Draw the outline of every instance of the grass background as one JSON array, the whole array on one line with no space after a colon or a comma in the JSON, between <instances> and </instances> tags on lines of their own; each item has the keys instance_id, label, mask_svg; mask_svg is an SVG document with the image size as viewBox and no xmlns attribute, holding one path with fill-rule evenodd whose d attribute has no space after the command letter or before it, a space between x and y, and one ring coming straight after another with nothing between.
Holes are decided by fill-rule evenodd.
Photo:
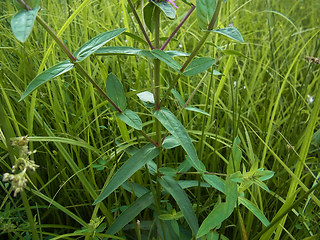
<instances>
[{"instance_id":1,"label":"grass background","mask_svg":"<svg viewBox=\"0 0 320 240\"><path fill-rule=\"evenodd\" d=\"M166 104L179 118L193 139L200 159L211 172L225 173L233 139L239 135L243 154L242 163L247 169L261 167L274 171L276 175L267 182L270 193L253 186L247 194L247 198L256 203L271 222L284 203L291 201L295 193L303 194L302 183L309 188L319 179L319 140L315 134L310 144L312 134L319 129L319 118L314 109L319 105L319 65L306 62L305 56L319 57L320 37L320 2L312 0L298 1L290 0L278 1L260 0L242 1L228 0L222 8L218 26L227 26L231 23L240 30L245 40L244 44L232 42L223 37L212 34L199 55L213 57L218 60L214 68L223 76L200 75L196 77L181 78L176 89L186 99L198 87L190 105L198 107L210 113L210 117L187 111L181 112L175 99L171 95ZM29 39L23 45L14 39L10 29L10 20L16 11L12 1L7 0L0 3L0 78L1 104L16 136L30 135L30 148L38 151L32 157L40 167L35 174L30 175L31 185L26 191L43 237L72 232L81 228L81 221L88 224L95 214L92 203L105 182L128 157L116 145L116 141L126 141L131 145L141 146L146 140L128 128L128 135L119 132L115 116L106 105L106 101L74 70L49 82L22 102L17 102L29 82L38 74L66 57L37 22ZM128 13L126 1L77 1L50 0L42 2L41 16L61 37L69 49L73 52L89 39L102 32L122 27L127 28L127 34L120 36L108 43L109 46L126 46L147 48L146 43L140 39L141 35L132 14ZM154 137L153 120L149 110L145 109L131 89L140 90L150 90L149 69L150 63L143 58L120 56L97 57L93 56L81 63L103 89L108 72L114 72L122 82L127 92L129 108L139 113L144 123L144 130ZM283 224L282 239L302 239L319 233L319 201L307 199L291 212ZM9 196L9 186L1 182L1 230L11 222L25 238L29 231L21 200ZM191 52L201 35L194 12L166 49ZM217 200L218 193L213 189L204 189L191 188L186 192L193 203L201 202L201 206L196 213L200 222L209 214ZM106 209L113 210L113 217L107 215L106 222L110 223L121 212L121 208L136 199L121 189L103 202ZM249 239L261 231L262 225L247 209L239 207ZM188 8L178 1L177 19L170 21L163 18L161 34L163 41L180 21ZM175 168L183 162L185 154L181 147L164 153L164 165ZM239 239L239 221L235 213L226 222L220 231L231 239ZM11 166L1 130L0 155L1 173L10 172ZM161 73L162 84L165 88L173 76L170 69L163 66ZM147 187L148 182L145 170L141 170L134 175L133 180ZM152 220L152 211L145 210L137 219ZM144 2L135 2L139 13ZM181 176L181 179L197 179L193 176ZM9 238L15 239L14 233L8 233ZM72 213L79 218L76 222ZM319 198L319 191L313 194ZM101 163L100 169L94 166Z\"/></svg>"}]
</instances>

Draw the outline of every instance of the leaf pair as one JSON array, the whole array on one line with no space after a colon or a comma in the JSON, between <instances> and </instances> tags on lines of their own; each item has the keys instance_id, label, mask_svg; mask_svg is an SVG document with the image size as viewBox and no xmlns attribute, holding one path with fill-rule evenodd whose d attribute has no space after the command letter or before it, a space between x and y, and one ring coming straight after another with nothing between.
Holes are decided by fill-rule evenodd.
<instances>
[{"instance_id":1,"label":"leaf pair","mask_svg":"<svg viewBox=\"0 0 320 240\"><path fill-rule=\"evenodd\" d=\"M43 84L56 77L71 70L76 64L69 61L71 60L66 60L48 69L37 76L30 82L25 91L21 97L19 101L23 100L27 96L33 91ZM126 30L123 28L120 29L114 30L103 33L93 38L86 43L76 51L74 55L77 59L76 63L82 61L88 57L93 53L99 48L112 39L120 34Z\"/></svg>"}]
</instances>

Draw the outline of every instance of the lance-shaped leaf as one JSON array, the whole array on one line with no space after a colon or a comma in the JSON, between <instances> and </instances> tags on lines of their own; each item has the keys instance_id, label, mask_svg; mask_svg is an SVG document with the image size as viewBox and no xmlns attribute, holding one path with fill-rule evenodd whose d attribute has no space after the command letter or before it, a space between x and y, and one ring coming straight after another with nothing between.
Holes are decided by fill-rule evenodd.
<instances>
[{"instance_id":1,"label":"lance-shaped leaf","mask_svg":"<svg viewBox=\"0 0 320 240\"><path fill-rule=\"evenodd\" d=\"M162 12L169 18L174 19L176 14L176 12L174 8L169 2L165 1L158 1L160 2L150 1L154 4L161 9Z\"/></svg>"},{"instance_id":2,"label":"lance-shaped leaf","mask_svg":"<svg viewBox=\"0 0 320 240\"><path fill-rule=\"evenodd\" d=\"M155 49L151 51L152 55L166 64L170 67L177 71L180 71L178 70L182 67L174 60L173 60L171 56L165 52L158 49Z\"/></svg>"},{"instance_id":3,"label":"lance-shaped leaf","mask_svg":"<svg viewBox=\"0 0 320 240\"><path fill-rule=\"evenodd\" d=\"M120 28L120 29L109 31L101 34L93 38L86 43L75 52L74 55L77 59L77 62L81 62L82 61L93 53L101 47L106 43L120 34L126 30L125 28Z\"/></svg>"},{"instance_id":4,"label":"lance-shaped leaf","mask_svg":"<svg viewBox=\"0 0 320 240\"><path fill-rule=\"evenodd\" d=\"M197 16L198 22L201 29L207 29L210 22L214 13L216 6L216 0L196 0L196 4Z\"/></svg>"},{"instance_id":5,"label":"lance-shaped leaf","mask_svg":"<svg viewBox=\"0 0 320 240\"><path fill-rule=\"evenodd\" d=\"M113 73L110 73L107 78L106 85L106 92L108 97L114 102L116 106L122 110L125 110L127 106L126 98L123 87L122 83L119 80ZM109 104L112 110L116 111L116 110L113 105Z\"/></svg>"},{"instance_id":6,"label":"lance-shaped leaf","mask_svg":"<svg viewBox=\"0 0 320 240\"><path fill-rule=\"evenodd\" d=\"M154 16L154 12L156 5L151 2L149 2L143 9L143 13L144 21L146 25L151 32L153 32L154 28L154 21L155 23Z\"/></svg>"},{"instance_id":7,"label":"lance-shaped leaf","mask_svg":"<svg viewBox=\"0 0 320 240\"><path fill-rule=\"evenodd\" d=\"M132 175L148 162L152 160L159 155L160 151L160 150L150 143L146 145L139 150L123 164L120 168L115 174L110 181L102 191L98 198L94 201L93 205L97 204L106 198L116 189L132 176Z\"/></svg>"},{"instance_id":8,"label":"lance-shaped leaf","mask_svg":"<svg viewBox=\"0 0 320 240\"><path fill-rule=\"evenodd\" d=\"M210 116L210 114L198 108L189 106L186 106L184 109L195 112L200 113L205 115Z\"/></svg>"},{"instance_id":9,"label":"lance-shaped leaf","mask_svg":"<svg viewBox=\"0 0 320 240\"><path fill-rule=\"evenodd\" d=\"M240 197L238 197L239 202L243 205L255 215L265 226L268 226L270 223L261 210L253 203L249 200L243 197L238 196Z\"/></svg>"},{"instance_id":10,"label":"lance-shaped leaf","mask_svg":"<svg viewBox=\"0 0 320 240\"><path fill-rule=\"evenodd\" d=\"M188 198L187 194L185 192L178 183L178 182L173 179L172 177L168 176L164 176L160 179L159 177L159 182L164 189L174 198L183 214L191 229L194 235L197 233L199 227L198 226L198 222L190 201Z\"/></svg>"},{"instance_id":11,"label":"lance-shaped leaf","mask_svg":"<svg viewBox=\"0 0 320 240\"><path fill-rule=\"evenodd\" d=\"M138 130L142 130L142 122L139 116L134 112L128 109L126 109L121 113L117 113L117 117L128 125Z\"/></svg>"},{"instance_id":12,"label":"lance-shaped leaf","mask_svg":"<svg viewBox=\"0 0 320 240\"><path fill-rule=\"evenodd\" d=\"M206 70L212 66L215 62L215 59L206 57L200 57L202 58L197 58L192 61L185 70L183 74L186 76L193 76Z\"/></svg>"},{"instance_id":13,"label":"lance-shaped leaf","mask_svg":"<svg viewBox=\"0 0 320 240\"><path fill-rule=\"evenodd\" d=\"M40 8L38 7L35 8L31 10L26 10L24 9L18 12L11 20L11 28L14 35L19 41L24 42L26 41L32 30L36 16Z\"/></svg>"},{"instance_id":14,"label":"lance-shaped leaf","mask_svg":"<svg viewBox=\"0 0 320 240\"><path fill-rule=\"evenodd\" d=\"M199 238L205 235L212 229L220 226L223 221L229 217L232 213L236 204L238 194L237 193L237 184L230 179L228 178L225 183L226 202L222 203L218 203L211 212L205 219L201 225L197 234L197 238Z\"/></svg>"},{"instance_id":15,"label":"lance-shaped leaf","mask_svg":"<svg viewBox=\"0 0 320 240\"><path fill-rule=\"evenodd\" d=\"M62 74L71 70L74 66L75 65L68 60L66 60L48 69L37 76L30 82L25 91L21 97L19 101L23 100L26 96L27 96L33 91L41 85L54 78Z\"/></svg>"},{"instance_id":16,"label":"lance-shaped leaf","mask_svg":"<svg viewBox=\"0 0 320 240\"><path fill-rule=\"evenodd\" d=\"M172 112L165 108L161 108L160 110L155 110L153 113L154 115L161 123L179 142L188 155L188 157L189 157L193 167L200 172L205 171L205 168L203 164L198 158L196 151L192 143L191 139L181 123L175 116Z\"/></svg>"},{"instance_id":17,"label":"lance-shaped leaf","mask_svg":"<svg viewBox=\"0 0 320 240\"><path fill-rule=\"evenodd\" d=\"M108 234L112 235L116 233L121 230L124 226L134 219L139 213L150 205L155 201L151 192L148 192L139 198L134 202L118 217L108 229L105 234Z\"/></svg>"},{"instance_id":18,"label":"lance-shaped leaf","mask_svg":"<svg viewBox=\"0 0 320 240\"><path fill-rule=\"evenodd\" d=\"M211 30L211 32L214 32L225 36L233 40L241 42L244 42L244 40L240 32L237 28L233 27L225 27L227 28L223 28L215 30Z\"/></svg>"}]
</instances>

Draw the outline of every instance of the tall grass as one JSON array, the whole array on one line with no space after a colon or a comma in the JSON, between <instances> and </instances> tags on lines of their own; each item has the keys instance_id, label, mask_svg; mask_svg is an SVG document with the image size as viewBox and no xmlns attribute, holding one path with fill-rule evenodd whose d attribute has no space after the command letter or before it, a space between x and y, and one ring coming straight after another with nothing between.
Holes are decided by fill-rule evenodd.
<instances>
[{"instance_id":1,"label":"tall grass","mask_svg":"<svg viewBox=\"0 0 320 240\"><path fill-rule=\"evenodd\" d=\"M270 222L285 212L290 206L319 180L319 153L320 141L315 132L319 130L320 76L319 65L306 61L305 56L320 57L320 3L312 0L298 1L289 0L279 1L242 1L228 0L222 9L218 25L225 26L232 24L240 30L245 40L244 44L236 44L222 37L211 34L201 55L209 55L218 60L214 69L223 74L217 75L207 73L198 77L180 78L176 89L186 101L196 88L196 93L190 104L210 113L210 117L188 111L181 111L173 95L167 99L167 103L175 112L194 140L198 155L209 171L219 174L225 174L233 140L239 136L243 153L242 162L247 171L261 167L274 171L276 176L267 181L269 192L253 185L246 197L258 206ZM40 237L46 239L66 234L62 239L70 239L83 227L88 229L100 220L110 225L119 215L125 206L129 206L136 198L122 188L102 203L101 212L92 204L105 182L128 157L116 143L123 142L140 147L146 140L128 128L121 131L113 113L106 106L106 101L74 70L48 83L23 101L18 102L27 85L36 75L65 58L64 54L37 24L30 38L23 45L14 39L10 29L10 19L16 11L10 0L0 2L1 15L0 20L0 101L8 124L16 136L29 135L30 149L36 149L37 153L31 156L40 167L29 179L31 183L25 191L30 203ZM141 35L125 1L103 1L99 0L83 1L50 0L42 2L41 15L63 40L72 51L99 33L125 26L130 34L122 35L107 44L147 48L146 42L136 37ZM121 73L119 77L127 93L129 108L139 113L151 137L155 137L156 131L150 112L144 109L131 88L140 91L149 89L149 62L142 58L122 56L99 57L93 55L82 64L103 89L109 72ZM260 239L315 239L319 237L320 203L318 190L306 197L272 228L262 235ZM1 211L0 223L3 236L9 239L30 239L32 235L20 196L13 198L10 194L10 185L0 182L2 191L0 207ZM240 239L242 222L249 240L257 236L264 228L254 215L242 206L220 227L220 232L230 239ZM167 49L191 52L201 35L194 13L169 45ZM198 203L197 216L200 223L209 214L218 199L217 191L212 188L193 187L188 190L188 196L192 203ZM181 147L165 153L163 166L178 167L184 159L185 153ZM11 165L3 133L5 129L1 126L0 159L1 173L11 172ZM183 16L185 6L179 4L177 20L161 22L166 27L160 32L160 36L168 36ZM148 171L139 171L133 177L134 182L144 186L150 185ZM119 236L137 240L139 233L136 221L133 226L128 226L129 231L121 232ZM135 219L149 225L154 216L152 210L146 210ZM160 80L166 87L172 78L171 72L165 69L160 72ZM168 213L177 208L170 197L160 203ZM195 179L194 175L182 175L181 179ZM104 215L105 221L98 218Z\"/></svg>"}]
</instances>

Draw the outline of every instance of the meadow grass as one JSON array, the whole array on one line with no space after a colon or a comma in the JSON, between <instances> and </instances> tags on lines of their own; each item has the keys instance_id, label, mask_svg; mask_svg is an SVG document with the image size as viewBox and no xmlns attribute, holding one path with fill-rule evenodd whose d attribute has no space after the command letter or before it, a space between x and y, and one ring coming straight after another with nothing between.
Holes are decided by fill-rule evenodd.
<instances>
[{"instance_id":1,"label":"meadow grass","mask_svg":"<svg viewBox=\"0 0 320 240\"><path fill-rule=\"evenodd\" d=\"M195 90L195 94L190 104L210 113L210 117L193 112L179 109L177 101L171 94L165 103L184 125L194 142L199 158L211 173L226 174L234 139L238 136L241 141L242 159L241 168L246 170L264 168L275 172L274 177L266 182L270 191L265 191L254 184L245 194L246 198L256 204L270 222L283 213L288 215L258 239L319 239L319 189L307 196L291 210L290 206L319 181L319 153L320 141L315 132L319 130L320 76L319 65L305 60L305 56L320 56L320 3L312 0L298 1L289 0L279 1L242 1L228 0L222 7L218 27L232 24L240 30L245 40L242 45L217 35L211 34L198 56L211 56L217 60L214 69L222 74L217 76L209 71L196 77L180 78L176 89L186 101ZM74 232L82 228L95 229L102 223L110 226L126 207L133 203L136 197L121 187L98 206L91 206L101 189L128 157L118 142L125 142L131 146L141 147L147 140L116 119L115 115L107 105L107 101L80 75L74 70L47 83L22 101L18 102L28 83L45 69L67 58L46 32L36 23L30 38L23 44L16 40L10 31L10 20L16 10L10 0L0 2L0 82L2 117L15 136L29 136L29 148L38 152L30 156L40 167L36 172L29 175L30 181L25 191L36 223L37 231L41 239L55 238L72 239L78 236L90 239L90 232ZM126 1L107 1L95 0L87 1L49 0L42 2L41 16L58 34L72 52L93 37L105 31L125 27L130 34L122 34L107 44L110 46L148 47L142 36L132 15L128 10ZM157 137L151 111L143 106L131 89L141 91L150 90L149 69L151 63L145 59L132 56L92 56L81 64L104 90L108 73L114 72L124 85L130 109L136 111L143 121L143 129L153 138ZM3 236L9 239L31 239L31 230L21 197L12 197L8 183L0 182L2 191L0 204L1 214L0 222ZM265 228L245 206L240 206L222 225L218 232L232 239L254 239ZM191 52L201 35L195 12L194 12L166 49ZM201 224L218 200L218 191L212 188L202 188L198 186L186 190ZM142 229L154 219L154 212L146 208L131 225L117 235L131 239L138 239L139 232L136 220L140 220ZM163 166L177 168L185 160L185 153L181 147L163 153ZM3 125L1 124L0 160L1 174L12 171ZM188 8L178 1L177 19L171 21L163 19L160 37L168 36L180 21ZM150 187L148 172L142 169L132 176L132 181L146 187ZM168 194L160 203L164 213L172 213L172 208L180 211ZM165 90L173 76L169 68L163 67L160 74L160 81ZM196 174L181 174L180 180L201 180ZM145 1L137 1L136 6L143 5ZM186 221L180 218L182 225L187 227ZM140 6L137 14L143 14ZM245 228L246 238L241 227Z\"/></svg>"}]
</instances>

